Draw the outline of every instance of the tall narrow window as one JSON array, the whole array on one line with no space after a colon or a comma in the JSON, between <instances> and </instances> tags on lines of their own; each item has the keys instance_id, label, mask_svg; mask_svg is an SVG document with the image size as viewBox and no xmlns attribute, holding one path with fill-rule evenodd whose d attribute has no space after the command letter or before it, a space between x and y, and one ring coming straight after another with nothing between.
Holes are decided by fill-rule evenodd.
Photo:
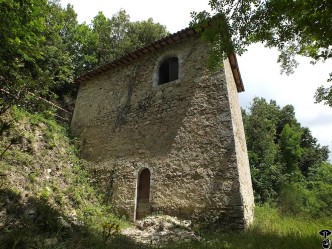
<instances>
[{"instance_id":1,"label":"tall narrow window","mask_svg":"<svg viewBox=\"0 0 332 249\"><path fill-rule=\"evenodd\" d=\"M159 72L159 80L158 84L164 84L178 79L179 77L179 65L178 58L176 57L172 57L167 59L160 65Z\"/></svg>"}]
</instances>

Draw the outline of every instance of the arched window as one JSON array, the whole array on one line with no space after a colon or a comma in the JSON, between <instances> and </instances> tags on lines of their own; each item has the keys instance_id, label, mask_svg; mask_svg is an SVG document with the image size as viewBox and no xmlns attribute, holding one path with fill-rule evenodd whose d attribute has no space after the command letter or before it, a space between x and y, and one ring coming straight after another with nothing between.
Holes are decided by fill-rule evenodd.
<instances>
[{"instance_id":1,"label":"arched window","mask_svg":"<svg viewBox=\"0 0 332 249\"><path fill-rule=\"evenodd\" d=\"M172 57L167 59L160 65L159 70L159 79L158 83L159 85L167 83L178 79L179 77L179 61L177 57Z\"/></svg>"}]
</instances>

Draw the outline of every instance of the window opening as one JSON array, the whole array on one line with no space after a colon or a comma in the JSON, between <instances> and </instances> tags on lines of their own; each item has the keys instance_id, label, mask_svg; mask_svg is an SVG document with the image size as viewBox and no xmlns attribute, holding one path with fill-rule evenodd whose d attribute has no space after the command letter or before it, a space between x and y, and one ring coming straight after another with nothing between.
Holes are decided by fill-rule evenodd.
<instances>
[{"instance_id":1,"label":"window opening","mask_svg":"<svg viewBox=\"0 0 332 249\"><path fill-rule=\"evenodd\" d=\"M159 80L158 84L164 84L178 79L179 69L178 57L172 57L167 59L160 65L159 72Z\"/></svg>"}]
</instances>

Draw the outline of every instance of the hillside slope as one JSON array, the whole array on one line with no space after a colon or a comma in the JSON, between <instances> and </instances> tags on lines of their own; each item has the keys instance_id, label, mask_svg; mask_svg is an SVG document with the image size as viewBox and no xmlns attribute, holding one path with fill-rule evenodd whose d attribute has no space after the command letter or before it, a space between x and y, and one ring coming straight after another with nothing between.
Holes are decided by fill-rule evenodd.
<instances>
[{"instance_id":1,"label":"hillside slope","mask_svg":"<svg viewBox=\"0 0 332 249\"><path fill-rule=\"evenodd\" d=\"M267 206L261 207L256 207L256 219L253 225L248 230L223 233L219 231L205 230L197 230L193 227L197 234L192 234L187 226L181 233L180 226L176 223L172 223L173 229L169 234L170 227L168 223L163 223L168 217L162 217L162 223L156 223L150 218L139 223L133 228L127 229L127 237L118 233L117 226L121 229L128 224L112 215L112 208L102 203L103 197L92 184L92 178L88 171L89 165L76 157L77 151L72 139L68 137L66 129L51 118L46 118L37 114L30 114L14 108L5 116L1 116L0 125L0 248L11 249L56 249L73 248L77 249L138 248L144 249L155 248L231 248L318 248L322 239L318 232L322 229L331 228L331 219L316 219L281 215L277 210ZM166 233L167 238L182 237L174 243L167 243L163 237ZM200 239L186 239L187 232ZM147 239L146 244L141 242Z\"/></svg>"},{"instance_id":2,"label":"hillside slope","mask_svg":"<svg viewBox=\"0 0 332 249\"><path fill-rule=\"evenodd\" d=\"M110 206L101 204L102 196L94 188L91 183L86 163L78 158L76 148L67 136L67 130L53 119L47 119L39 114L30 114L14 107L9 113L1 117L0 126L0 244L7 248L58 248L61 244L67 248L96 248L99 243L103 244L106 236L103 232L106 225L123 223L112 215Z\"/></svg>"}]
</instances>

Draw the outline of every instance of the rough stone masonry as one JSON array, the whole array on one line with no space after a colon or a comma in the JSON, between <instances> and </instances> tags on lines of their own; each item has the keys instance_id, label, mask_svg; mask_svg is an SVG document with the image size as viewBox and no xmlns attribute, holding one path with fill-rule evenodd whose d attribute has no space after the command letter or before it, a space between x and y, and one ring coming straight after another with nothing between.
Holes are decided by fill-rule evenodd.
<instances>
[{"instance_id":1,"label":"rough stone masonry","mask_svg":"<svg viewBox=\"0 0 332 249\"><path fill-rule=\"evenodd\" d=\"M210 72L207 68L208 53L209 48L192 29L185 29L112 62L77 79L80 86L72 121L71 128L82 144L82 157L93 163L93 168L98 180L110 202L118 214L127 216L131 220L140 219L150 214L166 214L214 225L223 228L245 228L253 222L254 200L241 113L238 101L238 92L244 89L238 69L235 55L231 55L219 72Z\"/></svg>"}]
</instances>

